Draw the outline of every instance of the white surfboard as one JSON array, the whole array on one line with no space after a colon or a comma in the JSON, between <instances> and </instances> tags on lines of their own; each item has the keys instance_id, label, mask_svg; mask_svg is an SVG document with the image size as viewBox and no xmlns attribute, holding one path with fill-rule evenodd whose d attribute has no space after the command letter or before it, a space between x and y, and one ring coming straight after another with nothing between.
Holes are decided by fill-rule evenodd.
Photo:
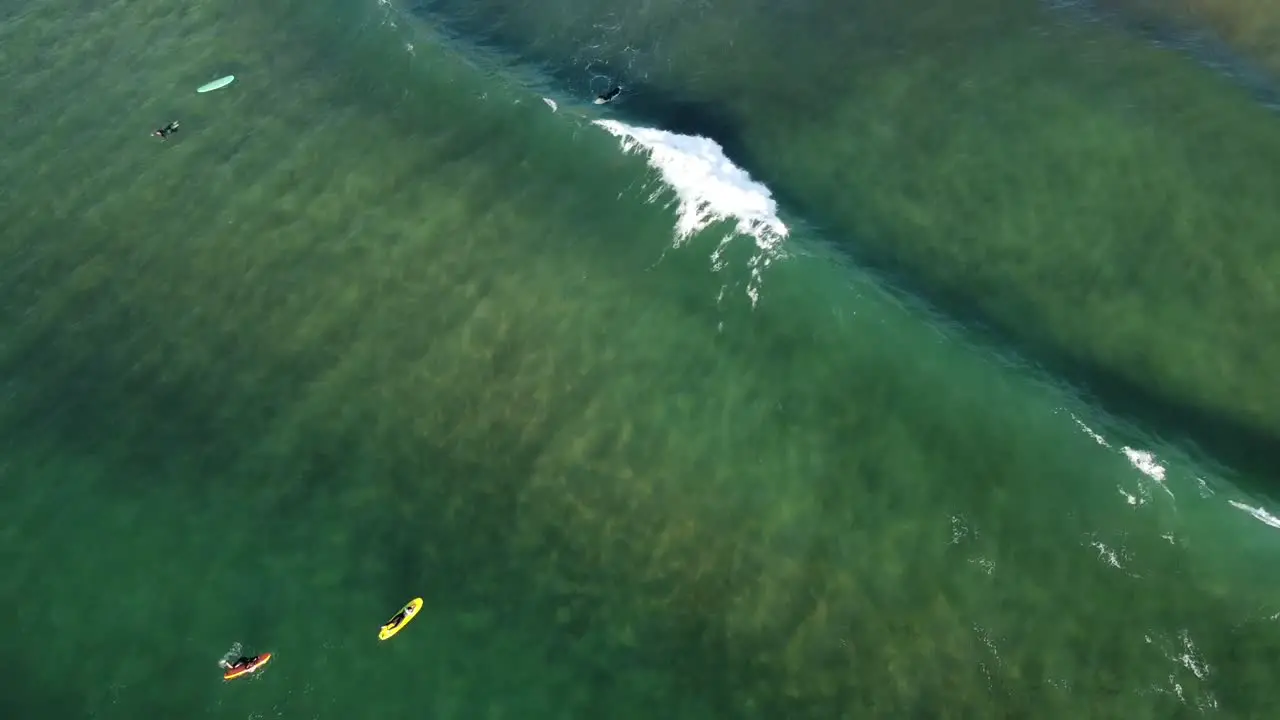
<instances>
[{"instance_id":1,"label":"white surfboard","mask_svg":"<svg viewBox=\"0 0 1280 720\"><path fill-rule=\"evenodd\" d=\"M231 84L235 79L235 75L227 75L227 76L214 80L199 87L196 91L198 93L205 93L223 88Z\"/></svg>"}]
</instances>

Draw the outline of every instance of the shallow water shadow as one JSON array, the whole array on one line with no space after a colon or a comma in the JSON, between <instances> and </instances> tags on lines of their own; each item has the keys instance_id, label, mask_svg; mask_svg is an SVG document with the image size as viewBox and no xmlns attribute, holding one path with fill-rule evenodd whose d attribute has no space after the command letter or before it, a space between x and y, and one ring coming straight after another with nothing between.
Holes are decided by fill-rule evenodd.
<instances>
[{"instance_id":1,"label":"shallow water shadow","mask_svg":"<svg viewBox=\"0 0 1280 720\"><path fill-rule=\"evenodd\" d=\"M1058 7L1059 12L1072 14L1087 21L1101 21L1115 26L1155 46L1169 49L1219 73L1251 94L1256 101L1273 110L1280 109L1280 84L1264 69L1256 65L1243 51L1232 47L1209 31L1191 26L1188 21L1176 18L1177 9L1167 16L1139 7L1127 7L1122 1L1117 8L1106 7L1096 0L1081 0Z\"/></svg>"},{"instance_id":2,"label":"shallow water shadow","mask_svg":"<svg viewBox=\"0 0 1280 720\"><path fill-rule=\"evenodd\" d=\"M615 107L619 113L642 124L654 126L679 134L707 137L719 144L728 158L736 164L746 165L747 152L741 131L719 104L680 95L643 81L629 83L623 80L624 94L609 107Z\"/></svg>"}]
</instances>

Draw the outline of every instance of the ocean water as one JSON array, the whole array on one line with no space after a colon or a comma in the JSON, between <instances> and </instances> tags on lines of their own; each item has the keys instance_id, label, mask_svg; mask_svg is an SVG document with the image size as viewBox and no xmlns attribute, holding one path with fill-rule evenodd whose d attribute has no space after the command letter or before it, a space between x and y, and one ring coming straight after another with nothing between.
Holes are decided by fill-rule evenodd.
<instances>
[{"instance_id":1,"label":"ocean water","mask_svg":"<svg viewBox=\"0 0 1280 720\"><path fill-rule=\"evenodd\" d=\"M773 186L751 161L751 137L712 137L716 118L696 96L660 99L668 126L590 104L590 91L432 10L368 1L179 4L142 2L0 4L0 218L0 533L0 609L9 619L0 714L18 718L1083 718L1265 717L1275 705L1279 518L1266 496L1271 478L1114 410L1037 356L966 323L963 309L925 300L928 276L891 275L849 249L858 240L818 213L799 185ZM234 645L275 658L255 677L224 684L216 661ZM376 640L378 625L412 596L425 598L424 613L389 643ZM1143 82L1176 82L1197 72L1171 61ZM668 10L672 28L717 8L693 4ZM165 143L146 134L175 118L182 129ZM199 84L234 72L235 84L199 95ZM877 157L856 173L899 172ZM580 17L560 4L539 18Z\"/></svg>"},{"instance_id":2,"label":"ocean water","mask_svg":"<svg viewBox=\"0 0 1280 720\"><path fill-rule=\"evenodd\" d=\"M1093 3L975 0L951 7L924 0L897 3L621 2L428 0L415 6L419 16L531 62L584 94L619 81L634 91L617 110L666 127L712 133L745 166L864 264L894 273L957 318L986 326L1107 402L1113 410L1172 436L1194 426L1198 441L1238 463L1252 463L1280 441L1280 396L1265 369L1280 360L1280 347L1256 330L1280 322L1277 191L1270 168L1280 159L1272 92L1239 60L1225 70L1222 54L1183 38L1131 26Z\"/></svg>"}]
</instances>

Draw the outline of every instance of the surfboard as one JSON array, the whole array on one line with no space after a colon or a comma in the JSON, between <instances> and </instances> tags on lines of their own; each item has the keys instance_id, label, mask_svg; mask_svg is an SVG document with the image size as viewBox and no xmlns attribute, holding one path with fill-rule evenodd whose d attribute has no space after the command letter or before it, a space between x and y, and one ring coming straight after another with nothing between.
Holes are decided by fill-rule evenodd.
<instances>
[{"instance_id":1,"label":"surfboard","mask_svg":"<svg viewBox=\"0 0 1280 720\"><path fill-rule=\"evenodd\" d=\"M270 660L272 656L270 653L265 653L257 657L255 661L247 665L227 668L224 674L224 680L232 680L254 672L266 665Z\"/></svg>"},{"instance_id":2,"label":"surfboard","mask_svg":"<svg viewBox=\"0 0 1280 720\"><path fill-rule=\"evenodd\" d=\"M419 597L410 601L385 624L381 627L378 635L379 639L385 641L395 635L418 615L424 603L423 599Z\"/></svg>"},{"instance_id":3,"label":"surfboard","mask_svg":"<svg viewBox=\"0 0 1280 720\"><path fill-rule=\"evenodd\" d=\"M232 83L235 79L235 75L228 75L221 78L214 80L199 87L196 91L198 93L205 93L225 87Z\"/></svg>"}]
</instances>

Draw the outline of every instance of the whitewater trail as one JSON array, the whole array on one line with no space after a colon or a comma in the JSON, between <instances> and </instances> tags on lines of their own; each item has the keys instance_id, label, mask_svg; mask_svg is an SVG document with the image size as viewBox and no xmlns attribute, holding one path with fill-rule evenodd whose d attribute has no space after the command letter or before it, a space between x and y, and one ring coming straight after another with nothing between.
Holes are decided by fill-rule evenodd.
<instances>
[{"instance_id":1,"label":"whitewater trail","mask_svg":"<svg viewBox=\"0 0 1280 720\"><path fill-rule=\"evenodd\" d=\"M719 222L734 222L734 231L723 236L712 256L713 271L724 269L724 250L737 238L752 238L756 249L749 262L750 276L747 292L754 307L759 298L763 272L773 261L784 256L783 245L789 234L789 228L777 217L777 206L770 190L728 159L719 144L707 138L679 134L651 128L636 127L612 120L595 120L594 124L620 139L624 152L644 154L650 166L659 173L663 186L652 193L649 199L655 202L666 189L676 194L676 221L674 244L678 247L703 230Z\"/></svg>"},{"instance_id":2,"label":"whitewater trail","mask_svg":"<svg viewBox=\"0 0 1280 720\"><path fill-rule=\"evenodd\" d=\"M1168 471L1166 465L1153 453L1147 450L1140 450L1126 445L1119 448L1119 452L1128 460L1131 466L1146 478L1146 482L1140 483L1136 493L1122 486L1118 489L1129 505L1138 506L1146 504L1151 498L1150 488L1157 487L1173 501L1176 497L1167 482ZM1280 529L1280 518L1261 505L1252 504L1241 501L1247 498L1225 500L1227 505L1272 528ZM1072 413L1071 418L1082 431L1100 445L1109 449L1116 450L1110 442ZM1217 493L1209 487L1203 478L1197 476L1198 492L1202 499L1213 498ZM1166 539L1173 541L1173 536L1165 535Z\"/></svg>"}]
</instances>

